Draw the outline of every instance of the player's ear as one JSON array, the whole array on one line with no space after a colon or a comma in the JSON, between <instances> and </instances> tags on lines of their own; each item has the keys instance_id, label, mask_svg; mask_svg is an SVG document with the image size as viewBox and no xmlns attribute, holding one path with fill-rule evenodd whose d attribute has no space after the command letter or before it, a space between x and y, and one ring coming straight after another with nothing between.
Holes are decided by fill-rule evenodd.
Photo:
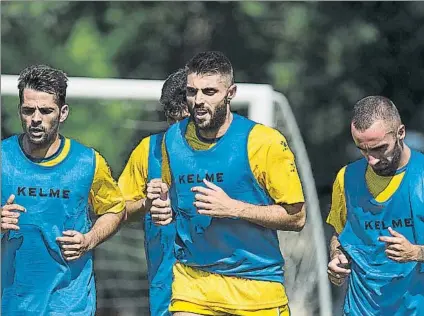
<instances>
[{"instance_id":1,"label":"player's ear","mask_svg":"<svg viewBox=\"0 0 424 316\"><path fill-rule=\"evenodd\" d=\"M398 129L397 136L399 140L403 140L404 139L406 135L405 127L402 123L402 125L400 125Z\"/></svg>"},{"instance_id":2,"label":"player's ear","mask_svg":"<svg viewBox=\"0 0 424 316\"><path fill-rule=\"evenodd\" d=\"M229 102L230 101L236 96L237 89L237 85L236 84L232 84L228 90L227 98Z\"/></svg>"},{"instance_id":3,"label":"player's ear","mask_svg":"<svg viewBox=\"0 0 424 316\"><path fill-rule=\"evenodd\" d=\"M62 123L67 119L69 112L69 106L66 104L64 104L60 109L60 115L59 119L60 123Z\"/></svg>"}]
</instances>

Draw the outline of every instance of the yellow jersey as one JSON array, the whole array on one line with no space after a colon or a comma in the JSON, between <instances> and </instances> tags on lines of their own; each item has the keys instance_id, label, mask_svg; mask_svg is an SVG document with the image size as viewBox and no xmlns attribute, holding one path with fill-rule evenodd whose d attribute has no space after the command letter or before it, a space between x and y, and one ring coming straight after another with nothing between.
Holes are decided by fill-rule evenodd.
<instances>
[{"instance_id":1,"label":"yellow jersey","mask_svg":"<svg viewBox=\"0 0 424 316\"><path fill-rule=\"evenodd\" d=\"M148 165L150 141L150 137L143 138L141 141L133 151L121 175L118 180L118 184L126 201L137 201L146 198L146 190L148 175Z\"/></svg>"}]
</instances>

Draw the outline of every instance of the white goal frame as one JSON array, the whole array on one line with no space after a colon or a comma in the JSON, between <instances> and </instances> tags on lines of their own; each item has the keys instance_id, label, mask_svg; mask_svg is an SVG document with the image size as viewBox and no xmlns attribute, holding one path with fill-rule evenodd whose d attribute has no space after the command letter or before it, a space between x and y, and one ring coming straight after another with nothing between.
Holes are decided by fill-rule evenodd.
<instances>
[{"instance_id":1,"label":"white goal frame","mask_svg":"<svg viewBox=\"0 0 424 316\"><path fill-rule=\"evenodd\" d=\"M308 220L312 226L312 236L317 258L318 283L320 311L320 316L332 316L332 304L331 291L327 276L327 249L318 197L310 163L304 143L295 118L288 101L284 95L273 90L272 85L240 83L237 87L237 95L232 101L232 108L236 109L243 104L248 104L248 117L256 122L276 128L275 106L279 108L282 115L279 120L284 122L285 131L290 139L290 144L296 157L296 162L302 182L307 204ZM97 99L109 99L159 101L163 80L106 79L79 77L70 77L68 82L67 97L72 98ZM1 75L1 95L18 96L17 82L18 75Z\"/></svg>"}]
</instances>

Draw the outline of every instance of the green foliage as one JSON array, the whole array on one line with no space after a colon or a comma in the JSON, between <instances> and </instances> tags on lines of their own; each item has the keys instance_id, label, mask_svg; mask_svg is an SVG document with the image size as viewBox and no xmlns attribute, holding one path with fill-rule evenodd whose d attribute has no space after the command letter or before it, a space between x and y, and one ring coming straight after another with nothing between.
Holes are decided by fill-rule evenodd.
<instances>
[{"instance_id":1,"label":"green foliage","mask_svg":"<svg viewBox=\"0 0 424 316\"><path fill-rule=\"evenodd\" d=\"M422 108L423 99L421 79L424 75L422 52L424 44L420 39L424 16L424 4L419 2L370 2L342 3L310 2L125 2L78 2L2 2L2 72L16 74L28 64L47 63L64 70L71 76L138 78L145 79L163 79L171 72L180 67L196 52L213 49L224 51L233 61L237 82L269 83L287 95L296 115L310 154L318 182L328 186L338 168L347 161L345 145L350 142L349 127L349 109L356 100L368 94L383 94L393 99L398 106L408 127L419 129L424 114ZM120 108L117 102L86 102L91 104L75 111L63 130L101 149L116 170L122 170L124 161L120 153L130 152L119 147L133 148L139 140L139 135L133 135L128 131L122 132ZM3 111L4 133L10 133L8 119L16 118L7 105ZM336 141L338 149L331 160L321 156L322 147L332 147ZM119 139L111 151L102 143L102 139L114 139L118 136L129 139ZM91 130L90 136L80 135L83 125ZM145 114L140 106L136 111L139 119L144 119ZM114 127L104 128L101 123Z\"/></svg>"}]
</instances>

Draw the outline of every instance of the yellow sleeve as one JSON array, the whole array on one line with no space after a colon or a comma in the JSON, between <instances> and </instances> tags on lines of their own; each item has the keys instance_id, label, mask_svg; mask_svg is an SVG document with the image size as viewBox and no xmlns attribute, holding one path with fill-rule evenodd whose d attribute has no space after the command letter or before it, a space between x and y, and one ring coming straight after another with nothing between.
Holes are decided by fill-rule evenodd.
<instances>
[{"instance_id":1,"label":"yellow sleeve","mask_svg":"<svg viewBox=\"0 0 424 316\"><path fill-rule=\"evenodd\" d=\"M146 188L148 176L148 162L150 141L150 137L147 137L142 140L132 152L128 161L120 177L119 176L118 184L126 201L137 201L146 197Z\"/></svg>"},{"instance_id":2,"label":"yellow sleeve","mask_svg":"<svg viewBox=\"0 0 424 316\"><path fill-rule=\"evenodd\" d=\"M171 174L170 169L168 156L165 145L165 141L166 133L164 137L163 136L162 144L161 149L162 147L162 181L166 183L168 186L168 188L171 184Z\"/></svg>"},{"instance_id":3,"label":"yellow sleeve","mask_svg":"<svg viewBox=\"0 0 424 316\"><path fill-rule=\"evenodd\" d=\"M93 208L95 214L100 215L107 213L121 213L125 208L125 200L116 182L112 177L110 169L107 164L105 159L97 152L95 152L96 162L96 167L94 177L89 196L89 202Z\"/></svg>"},{"instance_id":4,"label":"yellow sleeve","mask_svg":"<svg viewBox=\"0 0 424 316\"><path fill-rule=\"evenodd\" d=\"M250 166L253 173L259 183L268 193L273 200L278 204L291 204L304 202L304 197L300 179L297 170L294 156L288 145L284 136L278 131L272 128L259 124L257 124L252 130L249 135L248 142L248 154Z\"/></svg>"},{"instance_id":5,"label":"yellow sleeve","mask_svg":"<svg viewBox=\"0 0 424 316\"><path fill-rule=\"evenodd\" d=\"M333 186L332 197L332 201L330 211L326 221L329 225L333 226L336 232L339 234L342 232L346 223L347 212L346 205L344 187L344 178L346 167L345 165L338 173L334 182Z\"/></svg>"}]
</instances>

